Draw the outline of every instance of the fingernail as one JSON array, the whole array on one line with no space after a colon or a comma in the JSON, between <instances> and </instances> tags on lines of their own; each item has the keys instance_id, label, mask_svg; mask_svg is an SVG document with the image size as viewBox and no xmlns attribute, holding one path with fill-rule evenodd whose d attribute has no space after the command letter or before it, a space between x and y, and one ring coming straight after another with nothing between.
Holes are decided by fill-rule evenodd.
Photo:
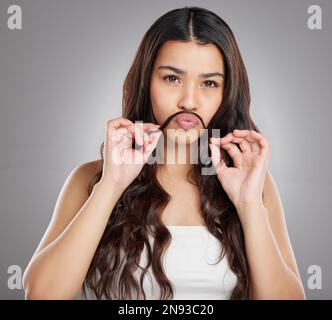
<instances>
[{"instance_id":1,"label":"fingernail","mask_svg":"<svg viewBox=\"0 0 332 320\"><path fill-rule=\"evenodd\" d=\"M147 135L152 135L150 134L161 132L161 130L155 129L157 130L151 129L147 131L145 131L149 134Z\"/></svg>"}]
</instances>

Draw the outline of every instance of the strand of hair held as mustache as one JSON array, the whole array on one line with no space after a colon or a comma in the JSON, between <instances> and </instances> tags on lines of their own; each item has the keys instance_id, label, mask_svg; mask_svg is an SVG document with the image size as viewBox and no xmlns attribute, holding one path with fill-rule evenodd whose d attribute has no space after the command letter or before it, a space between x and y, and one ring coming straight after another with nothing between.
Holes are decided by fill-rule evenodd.
<instances>
[{"instance_id":1,"label":"strand of hair held as mustache","mask_svg":"<svg viewBox=\"0 0 332 320\"><path fill-rule=\"evenodd\" d=\"M204 122L202 118L197 114L193 112L189 111L181 111L177 112L168 117L160 127L156 130L149 130L145 132L149 135L156 132L161 131L166 128L172 119L178 115L183 113L187 114L191 114L195 116L199 119L202 124L204 129L206 129L205 123ZM137 144L135 140L134 140L132 144L132 148L138 150L143 146L138 144Z\"/></svg>"}]
</instances>

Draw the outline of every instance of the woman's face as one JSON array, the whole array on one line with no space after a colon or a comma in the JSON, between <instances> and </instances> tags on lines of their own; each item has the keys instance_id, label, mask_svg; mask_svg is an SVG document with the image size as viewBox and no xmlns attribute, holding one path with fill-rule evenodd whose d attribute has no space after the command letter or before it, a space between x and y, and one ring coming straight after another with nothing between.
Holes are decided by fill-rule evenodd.
<instances>
[{"instance_id":1,"label":"woman's face","mask_svg":"<svg viewBox=\"0 0 332 320\"><path fill-rule=\"evenodd\" d=\"M158 124L162 124L170 115L180 111L190 111L196 113L203 119L206 126L208 125L213 116L217 111L221 104L224 87L224 76L225 72L224 61L221 53L215 44L209 44L202 46L193 42L168 41L163 44L158 53L152 71L150 87L150 95L153 111ZM187 135L200 134L200 129L204 129L200 121L197 126L186 131L180 130ZM173 118L166 129L182 129Z\"/></svg>"}]
</instances>

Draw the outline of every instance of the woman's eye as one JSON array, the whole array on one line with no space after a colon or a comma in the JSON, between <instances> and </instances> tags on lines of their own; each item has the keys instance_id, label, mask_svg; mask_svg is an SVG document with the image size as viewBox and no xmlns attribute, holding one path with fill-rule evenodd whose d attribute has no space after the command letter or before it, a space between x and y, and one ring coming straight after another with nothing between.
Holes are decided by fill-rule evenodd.
<instances>
[{"instance_id":1,"label":"woman's eye","mask_svg":"<svg viewBox=\"0 0 332 320\"><path fill-rule=\"evenodd\" d=\"M172 75L167 75L169 76L165 76L163 79L167 80L170 79L178 79L176 77ZM175 82L171 80L170 82Z\"/></svg>"},{"instance_id":2,"label":"woman's eye","mask_svg":"<svg viewBox=\"0 0 332 320\"><path fill-rule=\"evenodd\" d=\"M219 86L216 82L211 80L206 80L208 81L203 82L208 84L207 87L213 88L217 88ZM177 77L173 75L168 75L163 78L164 79L170 82L175 82L173 81L177 80Z\"/></svg>"},{"instance_id":3,"label":"woman's eye","mask_svg":"<svg viewBox=\"0 0 332 320\"><path fill-rule=\"evenodd\" d=\"M209 83L211 84L207 86L210 87L218 87L218 85L215 81L207 80L209 81L205 81L205 83ZM211 86L212 85L214 86Z\"/></svg>"}]
</instances>

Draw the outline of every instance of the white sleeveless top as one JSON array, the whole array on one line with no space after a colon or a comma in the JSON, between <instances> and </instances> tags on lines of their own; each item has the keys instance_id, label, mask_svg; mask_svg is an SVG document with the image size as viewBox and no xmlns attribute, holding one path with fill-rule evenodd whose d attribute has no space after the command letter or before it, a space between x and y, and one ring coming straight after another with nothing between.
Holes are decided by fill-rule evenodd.
<instances>
[{"instance_id":1,"label":"white sleeveless top","mask_svg":"<svg viewBox=\"0 0 332 320\"><path fill-rule=\"evenodd\" d=\"M164 253L164 267L165 273L174 288L173 300L224 300L229 299L233 290L237 283L237 277L230 268L225 254L221 261L216 264L221 250L221 244L219 240L209 232L206 226L174 226L166 225L170 232L172 237L171 243ZM146 295L146 299L160 299L159 294L159 286L155 279L150 266L149 272L144 277L143 287ZM143 249L140 261L140 266L146 267L146 248ZM141 270L137 269L134 273L138 281Z\"/></svg>"},{"instance_id":2,"label":"white sleeveless top","mask_svg":"<svg viewBox=\"0 0 332 320\"><path fill-rule=\"evenodd\" d=\"M172 237L171 243L164 253L164 270L167 277L171 283L174 289L173 300L226 300L230 299L231 294L237 283L237 277L230 269L226 255L223 258L218 264L212 264L218 261L221 249L221 242L209 232L206 226L174 226L166 225ZM151 267L151 265L144 277L143 286L147 300L160 300L160 295L159 286L154 277ZM147 264L146 247L144 247L140 259L139 265L144 268ZM134 273L134 276L137 280L139 284L141 269L137 268ZM87 288L87 299L95 299L95 297ZM153 245L153 237L149 235L151 246Z\"/></svg>"}]
</instances>

